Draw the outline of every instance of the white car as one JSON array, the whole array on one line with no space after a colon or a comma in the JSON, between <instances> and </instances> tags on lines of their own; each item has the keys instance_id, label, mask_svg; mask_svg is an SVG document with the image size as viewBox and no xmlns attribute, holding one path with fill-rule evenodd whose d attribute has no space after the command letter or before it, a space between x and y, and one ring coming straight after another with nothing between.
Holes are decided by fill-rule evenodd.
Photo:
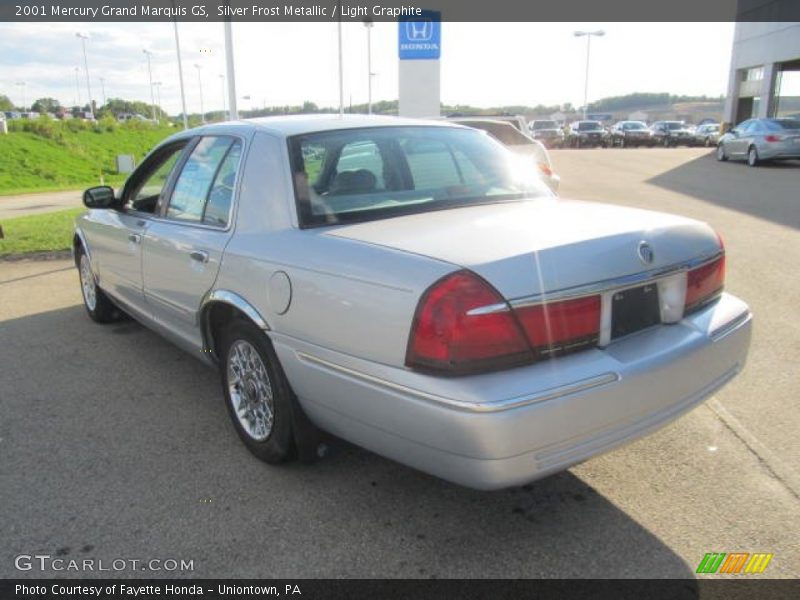
<instances>
[{"instance_id":1,"label":"white car","mask_svg":"<svg viewBox=\"0 0 800 600\"><path fill-rule=\"evenodd\" d=\"M723 291L725 253L719 236L705 223L661 213L559 199L493 138L472 129L448 123L377 117L305 116L261 119L204 126L176 134L159 145L131 175L118 195L109 187L89 188L83 198L89 210L75 221L74 251L86 310L94 321L109 322L126 312L220 370L224 400L238 435L255 456L272 463L315 454L320 429L425 472L471 487L492 489L521 484L563 469L657 429L686 412L731 380L744 366L750 340L751 315L746 303Z\"/></svg>"}]
</instances>

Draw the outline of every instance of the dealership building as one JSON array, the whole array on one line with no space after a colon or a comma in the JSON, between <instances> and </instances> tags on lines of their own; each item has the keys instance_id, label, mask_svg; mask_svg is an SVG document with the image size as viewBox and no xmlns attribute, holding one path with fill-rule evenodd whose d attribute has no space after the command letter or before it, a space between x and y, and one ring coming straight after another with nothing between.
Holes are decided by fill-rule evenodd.
<instances>
[{"instance_id":1,"label":"dealership building","mask_svg":"<svg viewBox=\"0 0 800 600\"><path fill-rule=\"evenodd\" d=\"M727 101L725 105L724 122L735 125L751 117L773 117L800 116L800 22L764 22L746 21L747 15L740 15L741 21L736 23L732 52ZM766 3L778 11L783 1L796 2L800 0L775 0Z\"/></svg>"}]
</instances>

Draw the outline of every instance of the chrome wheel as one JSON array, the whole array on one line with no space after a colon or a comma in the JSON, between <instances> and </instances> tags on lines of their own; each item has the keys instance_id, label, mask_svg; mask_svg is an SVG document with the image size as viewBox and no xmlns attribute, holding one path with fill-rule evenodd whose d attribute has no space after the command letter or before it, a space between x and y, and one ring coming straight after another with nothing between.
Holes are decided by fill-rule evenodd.
<instances>
[{"instance_id":1,"label":"chrome wheel","mask_svg":"<svg viewBox=\"0 0 800 600\"><path fill-rule=\"evenodd\" d=\"M717 147L716 156L718 161L723 161L727 160L727 156L723 145L719 144Z\"/></svg>"},{"instance_id":2,"label":"chrome wheel","mask_svg":"<svg viewBox=\"0 0 800 600\"><path fill-rule=\"evenodd\" d=\"M227 357L227 377L229 397L233 409L243 430L255 441L264 441L269 437L273 427L274 417L274 408L273 393L269 375L262 359L256 348L247 341L239 339L231 344Z\"/></svg>"},{"instance_id":3,"label":"chrome wheel","mask_svg":"<svg viewBox=\"0 0 800 600\"><path fill-rule=\"evenodd\" d=\"M85 254L82 254L80 260L80 278L82 291L84 300L87 307L90 311L94 311L97 304L97 294L95 281L88 258Z\"/></svg>"},{"instance_id":4,"label":"chrome wheel","mask_svg":"<svg viewBox=\"0 0 800 600\"><path fill-rule=\"evenodd\" d=\"M748 152L748 162L749 166L753 167L757 166L759 161L757 151L755 147L751 147Z\"/></svg>"}]
</instances>

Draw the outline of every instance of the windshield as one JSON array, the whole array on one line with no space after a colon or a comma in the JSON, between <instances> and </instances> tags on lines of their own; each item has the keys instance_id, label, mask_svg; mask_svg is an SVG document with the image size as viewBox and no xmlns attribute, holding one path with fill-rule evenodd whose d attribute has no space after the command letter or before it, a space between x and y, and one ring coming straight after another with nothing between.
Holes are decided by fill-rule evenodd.
<instances>
[{"instance_id":1,"label":"windshield","mask_svg":"<svg viewBox=\"0 0 800 600\"><path fill-rule=\"evenodd\" d=\"M665 125L667 129L672 130L677 130L684 129L684 124L680 122L666 122Z\"/></svg>"},{"instance_id":2,"label":"windshield","mask_svg":"<svg viewBox=\"0 0 800 600\"><path fill-rule=\"evenodd\" d=\"M551 120L543 120L541 121L534 121L532 129L534 130L551 129L557 129L558 127L556 122Z\"/></svg>"},{"instance_id":3,"label":"windshield","mask_svg":"<svg viewBox=\"0 0 800 600\"><path fill-rule=\"evenodd\" d=\"M298 213L301 227L376 219L466 205L513 200L529 197L552 195L539 178L535 166L511 153L484 133L470 129L420 126L416 127L385 127L339 130L296 136L288 140Z\"/></svg>"},{"instance_id":4,"label":"windshield","mask_svg":"<svg viewBox=\"0 0 800 600\"><path fill-rule=\"evenodd\" d=\"M622 124L623 130L644 130L648 128L644 123L638 122L630 122Z\"/></svg>"},{"instance_id":5,"label":"windshield","mask_svg":"<svg viewBox=\"0 0 800 600\"><path fill-rule=\"evenodd\" d=\"M603 129L601 123L594 121L586 121L578 123L578 131L588 131L601 130Z\"/></svg>"}]
</instances>

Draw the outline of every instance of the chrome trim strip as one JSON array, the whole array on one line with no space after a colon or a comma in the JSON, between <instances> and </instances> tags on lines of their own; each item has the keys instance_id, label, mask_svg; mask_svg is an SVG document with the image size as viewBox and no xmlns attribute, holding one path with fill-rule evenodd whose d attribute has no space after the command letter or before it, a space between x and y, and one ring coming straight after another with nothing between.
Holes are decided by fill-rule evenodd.
<instances>
[{"instance_id":1,"label":"chrome trim strip","mask_svg":"<svg viewBox=\"0 0 800 600\"><path fill-rule=\"evenodd\" d=\"M748 310L726 323L722 325L710 333L709 336L713 342L723 338L751 318L751 314Z\"/></svg>"},{"instance_id":2,"label":"chrome trim strip","mask_svg":"<svg viewBox=\"0 0 800 600\"><path fill-rule=\"evenodd\" d=\"M244 299L236 293L226 290L215 290L206 295L197 314L197 319L199 324L203 316L208 305L213 302L221 302L229 304L238 309L245 314L260 328L265 331L269 331L270 327L257 310Z\"/></svg>"},{"instance_id":3,"label":"chrome trim strip","mask_svg":"<svg viewBox=\"0 0 800 600\"><path fill-rule=\"evenodd\" d=\"M507 303L499 303L476 308L468 312L468 316L504 312L512 308L525 308L545 303L565 300L592 295L597 295L613 291L617 291L702 266L714 261L725 254L722 250L709 257L702 257L663 267L619 277L562 289L537 294L512 300Z\"/></svg>"},{"instance_id":4,"label":"chrome trim strip","mask_svg":"<svg viewBox=\"0 0 800 600\"><path fill-rule=\"evenodd\" d=\"M546 390L535 394L519 396L490 402L472 402L454 399L426 392L357 371L299 351L295 353L300 360L339 374L356 379L366 383L411 396L416 399L462 411L480 413L491 413L505 411L555 399L619 381L620 377L617 373L610 372Z\"/></svg>"}]
</instances>

